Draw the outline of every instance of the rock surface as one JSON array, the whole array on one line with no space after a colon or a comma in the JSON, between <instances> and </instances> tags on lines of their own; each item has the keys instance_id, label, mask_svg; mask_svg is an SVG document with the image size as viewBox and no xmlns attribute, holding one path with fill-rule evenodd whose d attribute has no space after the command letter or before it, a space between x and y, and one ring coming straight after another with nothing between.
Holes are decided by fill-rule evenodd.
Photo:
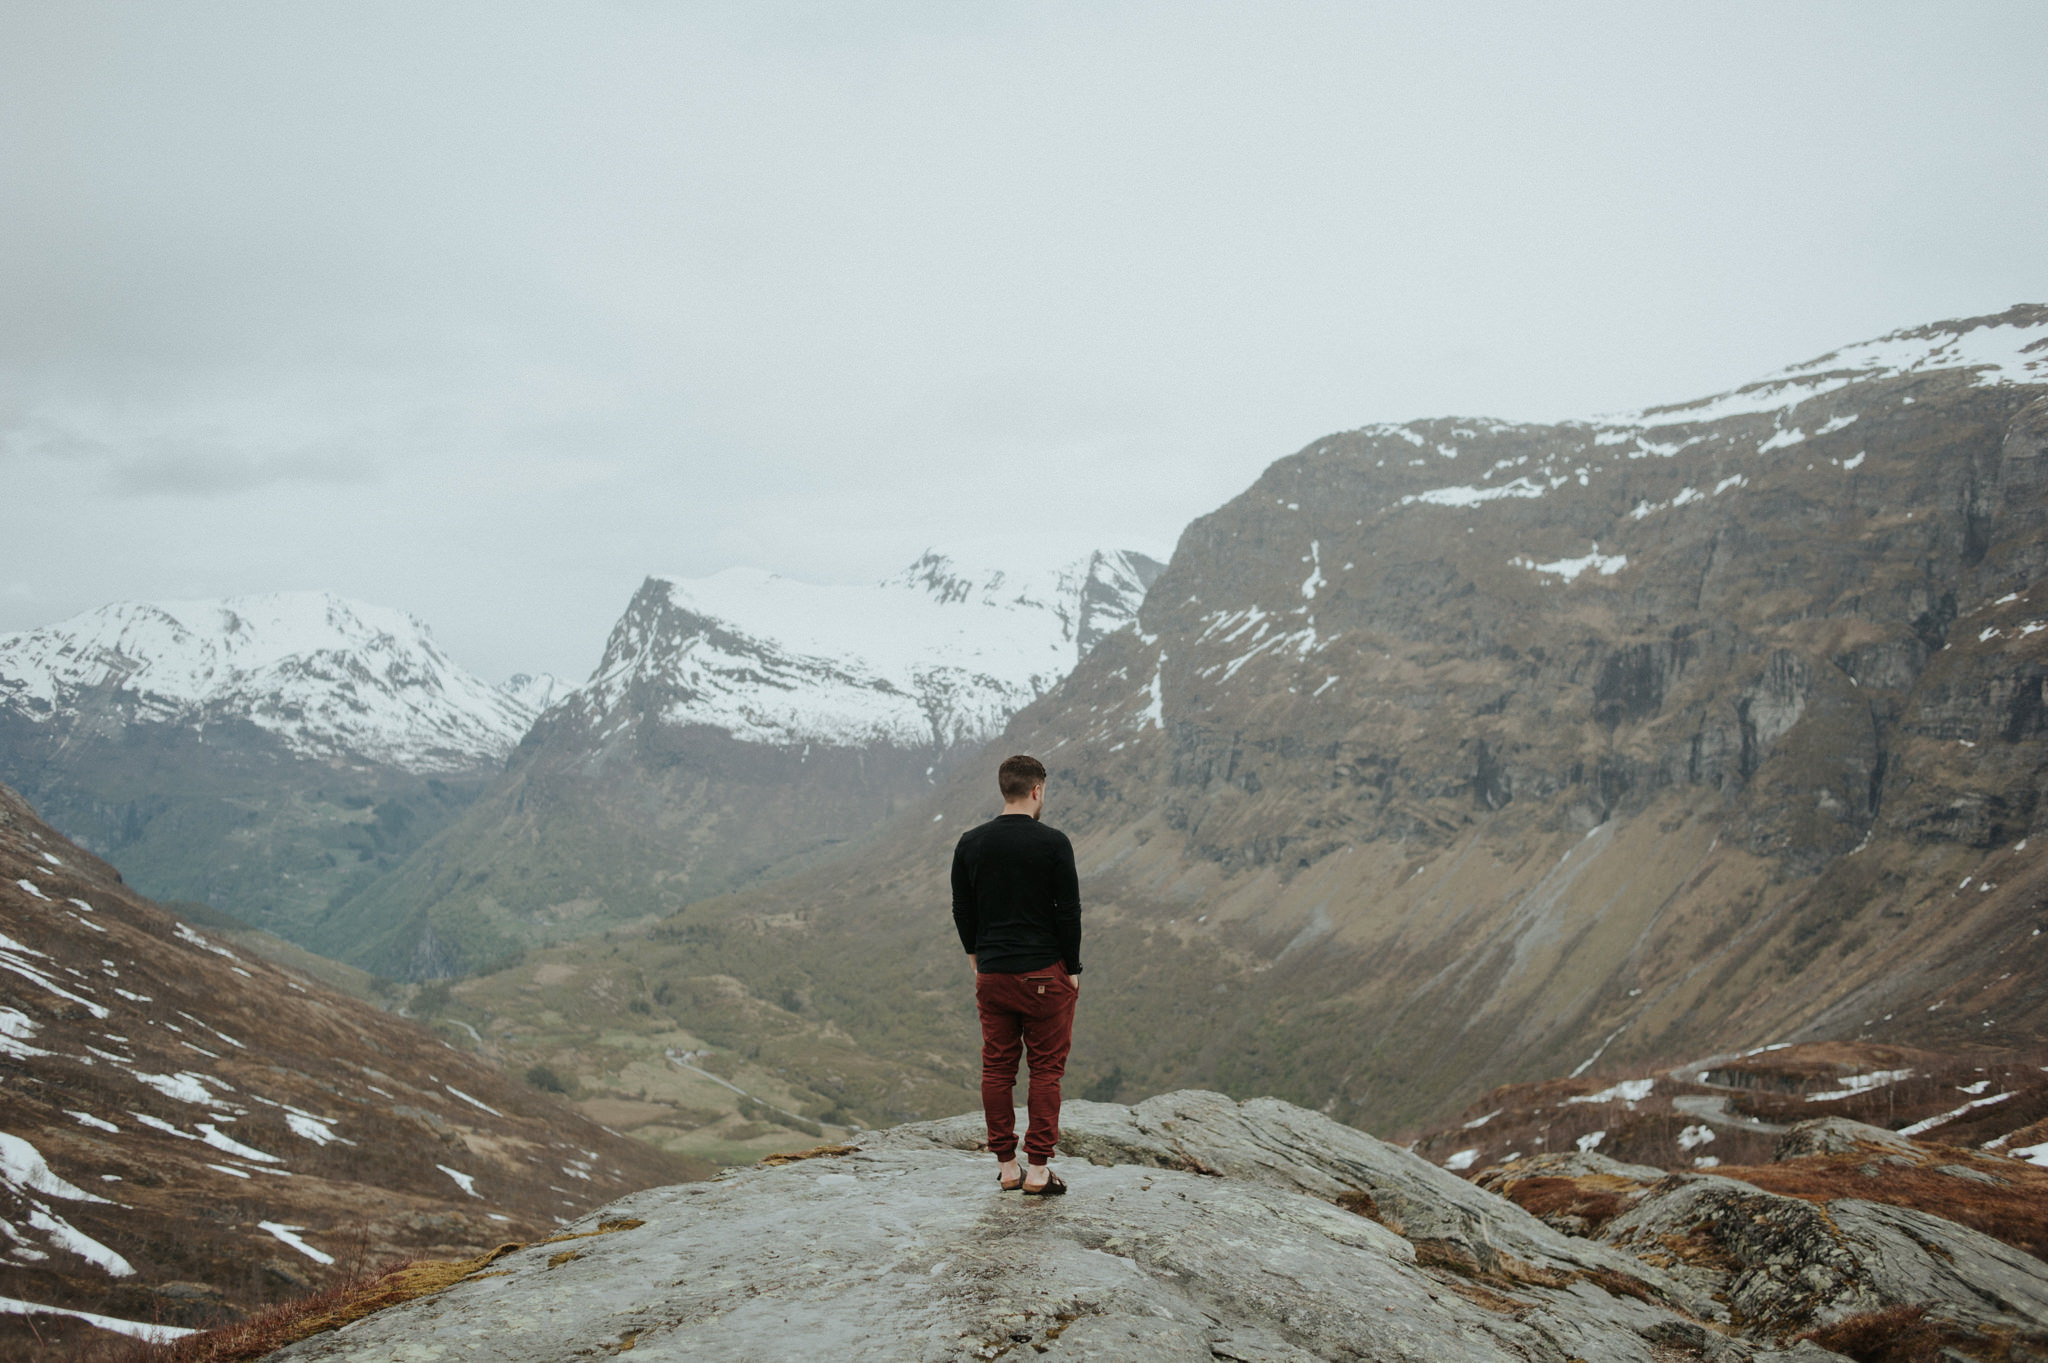
<instances>
[{"instance_id":1,"label":"rock surface","mask_svg":"<svg viewBox=\"0 0 2048 1363\"><path fill-rule=\"evenodd\" d=\"M1911 1139L1891 1130L1840 1117L1824 1117L1794 1124L1777 1143L1774 1153L1776 1159L1785 1160L1813 1154L1840 1154L1853 1152L1861 1146L1875 1146L1893 1151L1910 1153L1916 1149Z\"/></svg>"},{"instance_id":2,"label":"rock surface","mask_svg":"<svg viewBox=\"0 0 2048 1363\"><path fill-rule=\"evenodd\" d=\"M1134 1106L1071 1103L1064 1126L1068 1197L1036 1200L999 1192L973 1117L899 1127L810 1159L632 1195L590 1218L641 1223L561 1249L541 1244L500 1258L486 1275L275 1354L278 1360L551 1360L629 1350L638 1358L973 1360L1006 1356L1145 1360L1498 1360L1515 1363L1833 1360L1839 1356L1788 1336L1819 1321L1768 1285L1809 1269L1858 1307L1934 1297L1937 1311L2002 1328L2005 1340L2039 1330L2048 1266L1934 1219L1863 1205L1802 1209L1808 1219L1844 1218L1838 1239L1798 1232L1767 1247L1770 1272L1729 1283L1728 1269L1688 1263L1671 1273L1614 1245L1562 1236L1516 1206L1383 1142L1286 1103L1183 1091ZM1780 1201L1721 1178L1680 1179L1636 1211L1637 1240L1663 1234L1685 1207L1734 1220L1762 1213L1761 1240L1779 1231ZM1777 1304L1741 1323L1715 1295ZM1874 1262L1799 1257L1827 1244L1848 1245Z\"/></svg>"}]
</instances>

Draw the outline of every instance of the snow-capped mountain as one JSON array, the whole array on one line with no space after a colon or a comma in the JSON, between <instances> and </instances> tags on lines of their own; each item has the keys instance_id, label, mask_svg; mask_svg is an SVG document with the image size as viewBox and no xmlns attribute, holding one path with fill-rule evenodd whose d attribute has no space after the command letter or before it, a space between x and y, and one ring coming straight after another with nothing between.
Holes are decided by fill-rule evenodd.
<instances>
[{"instance_id":1,"label":"snow-capped mountain","mask_svg":"<svg viewBox=\"0 0 2048 1363\"><path fill-rule=\"evenodd\" d=\"M240 719L272 735L299 757L363 759L413 772L467 770L502 758L521 738L536 712L522 695L492 688L446 657L422 622L402 611L350 601L325 593L284 593L202 601L114 604L35 630L0 636L0 710L40 726L80 722L95 730L140 723L191 727L203 737L207 726Z\"/></svg>"},{"instance_id":2,"label":"snow-capped mountain","mask_svg":"<svg viewBox=\"0 0 2048 1363\"><path fill-rule=\"evenodd\" d=\"M1101 552L1049 572L973 571L932 550L901 572L873 586L811 584L754 569L735 568L701 579L649 578L616 626L598 670L574 698L595 721L628 707L670 726L708 726L750 743L945 750L997 734L1011 716L1062 678L1099 639L1134 620L1138 603L1162 565L1134 551Z\"/></svg>"},{"instance_id":3,"label":"snow-capped mountain","mask_svg":"<svg viewBox=\"0 0 2048 1363\"><path fill-rule=\"evenodd\" d=\"M566 694L572 688L564 680L549 673L516 673L498 688L514 700L528 713L536 716Z\"/></svg>"}]
</instances>

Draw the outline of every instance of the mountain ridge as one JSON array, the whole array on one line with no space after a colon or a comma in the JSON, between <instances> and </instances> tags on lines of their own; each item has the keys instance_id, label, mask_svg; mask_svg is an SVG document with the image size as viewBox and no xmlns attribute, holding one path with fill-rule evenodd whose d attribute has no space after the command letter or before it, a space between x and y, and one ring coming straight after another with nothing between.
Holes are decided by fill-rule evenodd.
<instances>
[{"instance_id":1,"label":"mountain ridge","mask_svg":"<svg viewBox=\"0 0 2048 1363\"><path fill-rule=\"evenodd\" d=\"M525 700L480 681L447 656L416 616L318 591L168 603L120 603L0 639L0 777L22 790L54 825L103 856L118 857L133 879L161 900L204 902L286 937L362 886L460 813L513 749L534 716Z\"/></svg>"},{"instance_id":2,"label":"mountain ridge","mask_svg":"<svg viewBox=\"0 0 2048 1363\"><path fill-rule=\"evenodd\" d=\"M968 570L935 549L874 586L818 586L747 568L692 580L649 577L626 606L589 681L552 701L480 803L366 893L334 909L308 934L307 945L393 976L454 975L509 958L528 946L660 915L694 899L774 877L832 855L920 795L1103 640L1128 627L1159 565L1134 551L1099 551L1054 571Z\"/></svg>"},{"instance_id":3,"label":"mountain ridge","mask_svg":"<svg viewBox=\"0 0 2048 1363\"><path fill-rule=\"evenodd\" d=\"M446 656L418 617L317 591L173 602L116 603L37 629L0 636L0 707L34 723L161 724L203 728L211 721L242 720L273 736L295 757L366 760L428 775L468 771L506 756L528 727L534 713L516 698L471 676Z\"/></svg>"}]
</instances>

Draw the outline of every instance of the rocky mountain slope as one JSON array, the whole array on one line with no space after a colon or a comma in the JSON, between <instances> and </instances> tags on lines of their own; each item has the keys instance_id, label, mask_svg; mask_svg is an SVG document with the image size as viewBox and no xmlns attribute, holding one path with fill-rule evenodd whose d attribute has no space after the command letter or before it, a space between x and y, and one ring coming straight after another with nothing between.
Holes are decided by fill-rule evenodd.
<instances>
[{"instance_id":1,"label":"rocky mountain slope","mask_svg":"<svg viewBox=\"0 0 2048 1363\"><path fill-rule=\"evenodd\" d=\"M1409 1148L1438 1164L1471 1174L1549 1152L1595 1152L1622 1162L1678 1170L1764 1164L1777 1158L1788 1131L1820 1118L1899 1132L1920 1141L1989 1152L2044 1169L2026 1179L2048 1189L2048 1073L2037 1063L2048 1055L1977 1050L1955 1053L1884 1043L1828 1042L1768 1047L1707 1057L1636 1077L1602 1080L1561 1078L1502 1087L1481 1096L1453 1121L1414 1140ZM2022 1248L2038 1254L2048 1250L2048 1220ZM2007 1165L1998 1167L2008 1185L2024 1176ZM1865 1194L1884 1201L1886 1189ZM1914 1204L1937 1210L1924 1198Z\"/></svg>"},{"instance_id":2,"label":"rocky mountain slope","mask_svg":"<svg viewBox=\"0 0 2048 1363\"><path fill-rule=\"evenodd\" d=\"M2039 1044L2048 1015L2043 949L2048 628L2048 308L2026 307L1856 345L1712 399L1554 427L1449 419L1345 432L1276 463L1242 496L1190 526L1132 628L1109 636L973 765L831 866L683 911L627 948L646 990L717 977L739 979L779 1037L840 1035L896 1073L846 1106L870 1125L970 1105L974 1039L943 883L952 840L995 808L990 769L999 751L1038 751L1054 770L1049 818L1076 836L1090 918L1083 1016L1069 1073L1075 1090L1106 1098L1196 1084L1284 1096L1385 1133L1441 1124L1498 1083L1616 1075L1771 1043L1856 1040L1943 1050ZM827 1097L848 1086L819 1039L780 1053L789 1081ZM588 954L567 946L529 964L580 969Z\"/></svg>"},{"instance_id":3,"label":"rocky mountain slope","mask_svg":"<svg viewBox=\"0 0 2048 1363\"><path fill-rule=\"evenodd\" d=\"M326 1284L352 1261L474 1252L508 1238L535 1236L626 1191L684 1177L690 1167L622 1137L415 1026L224 945L136 895L109 866L42 823L14 793L0 786L0 1231L0 1354L63 1358L98 1332L70 1312L178 1329L207 1324Z\"/></svg>"},{"instance_id":4,"label":"rocky mountain slope","mask_svg":"<svg viewBox=\"0 0 2048 1363\"><path fill-rule=\"evenodd\" d=\"M292 593L209 601L112 605L53 625L0 637L0 777L24 792L55 824L102 855L117 856L140 885L159 898L203 901L288 936L444 825L500 766L538 712L527 698L488 686L451 661L414 616L321 593Z\"/></svg>"},{"instance_id":5,"label":"rocky mountain slope","mask_svg":"<svg viewBox=\"0 0 2048 1363\"><path fill-rule=\"evenodd\" d=\"M632 598L589 681L552 702L490 792L455 825L362 897L329 915L310 944L390 974L418 977L467 971L530 942L577 935L661 912L795 866L860 836L898 807L927 795L956 759L999 733L1012 714L1056 684L1101 640L1129 624L1160 565L1138 554L1100 552L1054 573L970 572L934 552L875 587L821 586L741 568L696 581L651 577Z\"/></svg>"},{"instance_id":6,"label":"rocky mountain slope","mask_svg":"<svg viewBox=\"0 0 2048 1363\"><path fill-rule=\"evenodd\" d=\"M2048 1340L2048 1265L1993 1238L1924 1212L1842 1196L1815 1203L1714 1174L1653 1175L1596 1234L1564 1232L1509 1200L1321 1115L1269 1099L1238 1104L1216 1093L1177 1092L1134 1107L1074 1102L1064 1120L1068 1197L1036 1200L997 1192L976 1116L876 1133L788 1162L629 1197L592 1216L614 1232L505 1254L447 1290L294 1344L278 1360L366 1360L399 1357L553 1359L602 1350L657 1358L822 1356L947 1362L1008 1356L1142 1360L1588 1360L1592 1363L1784 1362L1838 1359L1807 1334L1871 1359L1871 1333L1932 1359L1942 1346L1981 1361L2033 1358Z\"/></svg>"}]
</instances>

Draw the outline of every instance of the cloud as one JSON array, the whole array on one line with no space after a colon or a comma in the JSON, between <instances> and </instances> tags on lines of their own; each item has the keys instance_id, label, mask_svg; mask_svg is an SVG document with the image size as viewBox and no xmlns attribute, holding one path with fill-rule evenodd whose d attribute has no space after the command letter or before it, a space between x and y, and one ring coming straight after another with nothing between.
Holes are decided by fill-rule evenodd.
<instances>
[{"instance_id":1,"label":"cloud","mask_svg":"<svg viewBox=\"0 0 2048 1363\"><path fill-rule=\"evenodd\" d=\"M340 485L375 483L383 475L375 460L362 453L322 444L291 446L234 430L104 433L105 422L77 423L40 413L0 434L0 474L12 473L30 462L53 463L96 474L101 495L119 498L218 498L289 484Z\"/></svg>"},{"instance_id":2,"label":"cloud","mask_svg":"<svg viewBox=\"0 0 2048 1363\"><path fill-rule=\"evenodd\" d=\"M1981 6L1967 25L1931 8L1726 7L1328 6L941 6L918 0L852 5L247 5L198 0L179 6L0 6L0 484L17 514L0 537L0 581L33 578L34 603L0 593L0 622L123 600L324 586L419 611L485 671L584 672L641 576L751 564L827 582L879 578L933 542L1060 558L1108 542L1159 548L1289 450L1359 423L1458 413L1544 420L1699 396L1863 336L2048 294L2048 178L2013 173L2043 159L2042 120L2014 119L2012 91L2039 88L2048 6Z\"/></svg>"},{"instance_id":3,"label":"cloud","mask_svg":"<svg viewBox=\"0 0 2048 1363\"><path fill-rule=\"evenodd\" d=\"M107 462L108 490L119 496L209 497L238 494L288 483L335 485L378 482L378 470L364 457L329 451L304 451L259 455L212 449L189 448L126 455Z\"/></svg>"}]
</instances>

